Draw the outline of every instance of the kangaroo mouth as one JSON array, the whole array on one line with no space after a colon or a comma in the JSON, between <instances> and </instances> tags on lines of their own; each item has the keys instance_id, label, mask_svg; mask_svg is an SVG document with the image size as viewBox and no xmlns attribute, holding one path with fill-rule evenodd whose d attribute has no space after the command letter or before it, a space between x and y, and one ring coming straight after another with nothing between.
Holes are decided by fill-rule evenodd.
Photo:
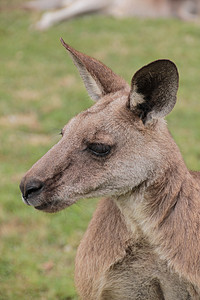
<instances>
[{"instance_id":1,"label":"kangaroo mouth","mask_svg":"<svg viewBox=\"0 0 200 300\"><path fill-rule=\"evenodd\" d=\"M73 202L71 203L72 202L63 201L54 199L54 200L46 202L45 202L42 204L34 206L34 208L40 211L46 212L49 213L55 213L62 210L67 207L71 205L72 204L73 204Z\"/></svg>"},{"instance_id":2,"label":"kangaroo mouth","mask_svg":"<svg viewBox=\"0 0 200 300\"><path fill-rule=\"evenodd\" d=\"M57 201L50 201L43 204L38 206L33 207L35 208L35 209L48 212L54 212L58 210L57 207L58 206L57 203L58 205Z\"/></svg>"}]
</instances>

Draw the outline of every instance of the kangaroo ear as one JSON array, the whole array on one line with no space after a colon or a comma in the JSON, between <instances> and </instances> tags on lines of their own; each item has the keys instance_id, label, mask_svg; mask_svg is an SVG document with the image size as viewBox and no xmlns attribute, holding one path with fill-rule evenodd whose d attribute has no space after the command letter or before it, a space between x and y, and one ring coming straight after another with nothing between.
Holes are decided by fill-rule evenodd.
<instances>
[{"instance_id":1,"label":"kangaroo ear","mask_svg":"<svg viewBox=\"0 0 200 300\"><path fill-rule=\"evenodd\" d=\"M61 38L61 42L68 51L73 59L74 63L78 69L90 97L95 101L99 100L99 99L107 94L115 92L119 90L123 89L129 85L121 78L121 77L117 75L110 69L102 63L97 60L82 53L74 49L68 45Z\"/></svg>"},{"instance_id":2,"label":"kangaroo ear","mask_svg":"<svg viewBox=\"0 0 200 300\"><path fill-rule=\"evenodd\" d=\"M177 69L174 63L169 60L157 60L145 66L136 72L132 79L131 85L130 100L130 109L138 114L142 120L144 124L150 123L154 119L162 118L168 114L173 108L176 102L176 98L178 87L179 78Z\"/></svg>"}]
</instances>

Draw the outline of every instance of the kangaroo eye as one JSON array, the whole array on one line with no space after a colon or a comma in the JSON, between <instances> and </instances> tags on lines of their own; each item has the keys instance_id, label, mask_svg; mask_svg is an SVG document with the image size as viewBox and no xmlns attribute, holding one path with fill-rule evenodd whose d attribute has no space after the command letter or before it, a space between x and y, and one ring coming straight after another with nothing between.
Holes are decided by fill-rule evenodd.
<instances>
[{"instance_id":1,"label":"kangaroo eye","mask_svg":"<svg viewBox=\"0 0 200 300\"><path fill-rule=\"evenodd\" d=\"M109 145L98 143L92 143L88 145L87 149L93 154L97 156L101 156L101 157L105 156L109 154L111 150L111 146Z\"/></svg>"}]
</instances>

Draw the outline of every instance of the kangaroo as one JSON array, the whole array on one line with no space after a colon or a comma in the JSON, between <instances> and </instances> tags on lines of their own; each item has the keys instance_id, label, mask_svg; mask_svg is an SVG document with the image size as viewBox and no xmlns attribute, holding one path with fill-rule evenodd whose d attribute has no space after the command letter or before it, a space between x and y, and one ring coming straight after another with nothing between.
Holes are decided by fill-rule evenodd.
<instances>
[{"instance_id":1,"label":"kangaroo","mask_svg":"<svg viewBox=\"0 0 200 300\"><path fill-rule=\"evenodd\" d=\"M109 15L116 17L130 17L135 16L153 18L164 18L177 17L183 20L188 21L194 20L198 17L200 9L199 0L100 0L102 1L94 0L33 0L24 4L24 8L43 10L48 10L59 9L56 11L51 11L44 13L39 21L35 24L36 29L43 30L47 29L56 24L62 21L68 20L76 17L82 15L94 13Z\"/></svg>"},{"instance_id":2,"label":"kangaroo","mask_svg":"<svg viewBox=\"0 0 200 300\"><path fill-rule=\"evenodd\" d=\"M51 213L59 211L71 205L81 198L102 197L78 249L75 264L75 281L78 292L82 300L163 300L173 300L200 299L200 173L188 170L177 146L169 132L164 118L175 107L179 76L175 64L169 60L161 59L148 64L136 72L131 81L131 87L119 76L101 62L74 49L61 39L62 43L72 58L79 71L89 95L96 103L90 108L74 117L62 130L62 139L40 159L24 176L20 185L23 201L38 210Z\"/></svg>"}]
</instances>

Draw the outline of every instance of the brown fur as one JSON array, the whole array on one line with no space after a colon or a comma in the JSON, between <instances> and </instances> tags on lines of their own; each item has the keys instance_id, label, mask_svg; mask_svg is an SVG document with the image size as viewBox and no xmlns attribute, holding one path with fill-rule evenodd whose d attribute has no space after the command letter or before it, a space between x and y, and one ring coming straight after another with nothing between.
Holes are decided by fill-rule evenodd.
<instances>
[{"instance_id":1,"label":"brown fur","mask_svg":"<svg viewBox=\"0 0 200 300\"><path fill-rule=\"evenodd\" d=\"M75 273L76 285L82 300L140 300L173 300L200 299L200 244L199 240L200 228L199 198L200 194L200 173L188 171L177 146L171 136L163 118L174 108L178 86L178 72L176 66L168 60L160 60L143 67L133 76L131 87L102 63L73 49L62 41L65 48L69 51L90 95L97 103L71 120L62 130L63 138L27 172L20 185L24 201L37 209L49 212L56 212L74 203L81 198L105 196L107 198L101 200L77 251Z\"/></svg>"}]
</instances>

